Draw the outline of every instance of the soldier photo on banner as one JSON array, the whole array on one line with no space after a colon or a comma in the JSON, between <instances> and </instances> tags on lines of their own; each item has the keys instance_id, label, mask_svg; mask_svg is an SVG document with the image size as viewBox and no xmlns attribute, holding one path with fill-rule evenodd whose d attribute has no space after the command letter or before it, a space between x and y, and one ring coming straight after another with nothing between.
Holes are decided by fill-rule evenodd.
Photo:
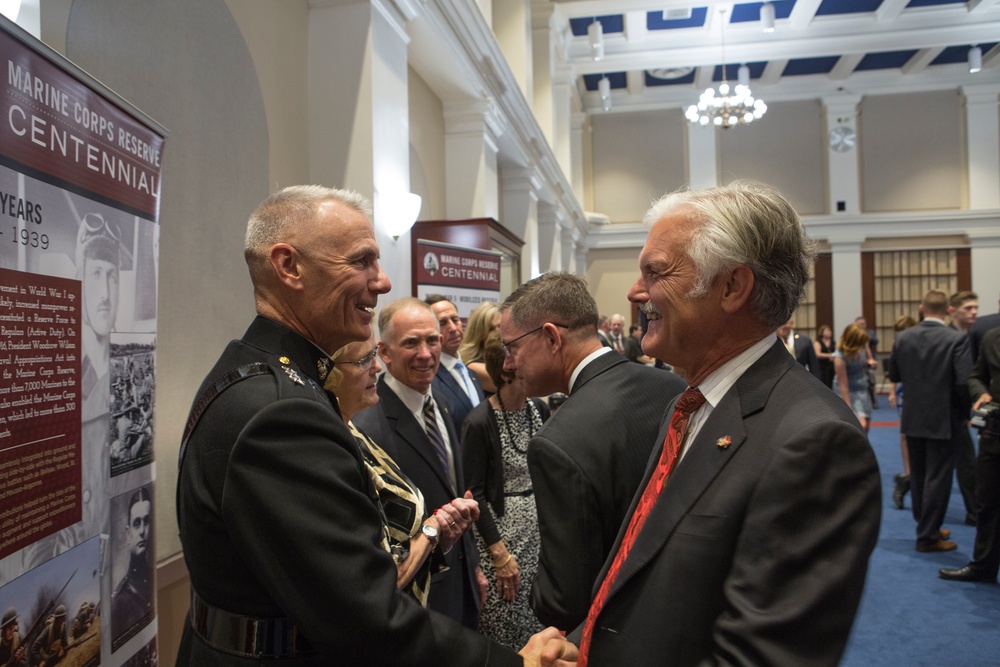
<instances>
[{"instance_id":1,"label":"soldier photo on banner","mask_svg":"<svg viewBox=\"0 0 1000 667\"><path fill-rule=\"evenodd\" d=\"M0 667L35 667L43 662L47 665L57 664L78 667L91 667L100 664L101 630L100 616L101 608L100 580L98 570L100 545L98 538L93 538L21 576L0 589L0 607L3 611L0 636Z\"/></svg>"},{"instance_id":2,"label":"soldier photo on banner","mask_svg":"<svg viewBox=\"0 0 1000 667\"><path fill-rule=\"evenodd\" d=\"M110 544L112 554L111 574L114 587L111 600L111 621L112 651L117 651L123 644L151 621L155 612L154 567L155 561L152 494L150 486L143 486L112 499L112 514L114 518Z\"/></svg>"},{"instance_id":3,"label":"soldier photo on banner","mask_svg":"<svg viewBox=\"0 0 1000 667\"><path fill-rule=\"evenodd\" d=\"M153 438L154 430L153 413L155 382L155 334L117 334L112 336L110 368L110 428L109 441L111 476L114 477L127 471L147 465L153 460Z\"/></svg>"}]
</instances>

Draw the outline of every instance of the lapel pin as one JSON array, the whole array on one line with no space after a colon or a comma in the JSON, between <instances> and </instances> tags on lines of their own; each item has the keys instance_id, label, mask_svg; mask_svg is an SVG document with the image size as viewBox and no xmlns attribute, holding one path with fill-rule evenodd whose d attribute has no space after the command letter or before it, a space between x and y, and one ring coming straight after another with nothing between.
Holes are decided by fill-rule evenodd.
<instances>
[{"instance_id":1,"label":"lapel pin","mask_svg":"<svg viewBox=\"0 0 1000 667\"><path fill-rule=\"evenodd\" d=\"M722 449L728 449L732 442L732 438L728 435L720 438L715 442L717 446Z\"/></svg>"}]
</instances>

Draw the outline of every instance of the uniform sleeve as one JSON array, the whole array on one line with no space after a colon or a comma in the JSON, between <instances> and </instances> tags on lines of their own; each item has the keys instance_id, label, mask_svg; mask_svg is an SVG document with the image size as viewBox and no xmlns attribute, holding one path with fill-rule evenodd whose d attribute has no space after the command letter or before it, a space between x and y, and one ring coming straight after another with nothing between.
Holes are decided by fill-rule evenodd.
<instances>
[{"instance_id":1,"label":"uniform sleeve","mask_svg":"<svg viewBox=\"0 0 1000 667\"><path fill-rule=\"evenodd\" d=\"M836 665L843 651L862 591L869 557L878 536L881 494L877 464L865 435L847 422L822 421L798 430L775 454L748 504L732 567L724 585L726 609L716 622L713 634L713 665Z\"/></svg>"},{"instance_id":2,"label":"uniform sleeve","mask_svg":"<svg viewBox=\"0 0 1000 667\"><path fill-rule=\"evenodd\" d=\"M423 608L395 588L396 568L389 554L378 547L381 525L376 509L366 493L364 474L352 448L357 446L348 429L318 402L300 398L274 402L257 413L242 431L229 460L221 509L237 549L280 608L288 610L307 638L321 650L341 657L345 663L410 665L423 664L477 665L490 664L520 665L520 657L493 645L477 634Z\"/></svg>"},{"instance_id":3,"label":"uniform sleeve","mask_svg":"<svg viewBox=\"0 0 1000 667\"><path fill-rule=\"evenodd\" d=\"M531 606L542 623L566 630L572 630L585 619L590 604L593 585L604 563L602 536L604 529L600 524L601 510L597 505L597 496L590 481L575 462L559 447L541 434L531 439L528 451L528 463L536 501L541 539L541 546L538 570L531 592ZM578 547L582 542L585 546L581 551Z\"/></svg>"}]
</instances>

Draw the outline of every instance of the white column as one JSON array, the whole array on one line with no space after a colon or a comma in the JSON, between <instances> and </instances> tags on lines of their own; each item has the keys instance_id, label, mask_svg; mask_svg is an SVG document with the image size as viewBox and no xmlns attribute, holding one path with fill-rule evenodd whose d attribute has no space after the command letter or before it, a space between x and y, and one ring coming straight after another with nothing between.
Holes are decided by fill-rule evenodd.
<instances>
[{"instance_id":1,"label":"white column","mask_svg":"<svg viewBox=\"0 0 1000 667\"><path fill-rule=\"evenodd\" d=\"M553 123L552 148L557 162L561 168L567 180L571 180L573 167L572 152L572 125L573 121L572 102L572 97L575 91L575 79L573 68L568 66L559 66L556 70L553 80Z\"/></svg>"},{"instance_id":2,"label":"white column","mask_svg":"<svg viewBox=\"0 0 1000 667\"><path fill-rule=\"evenodd\" d=\"M550 145L554 145L553 138L554 99L553 84L555 49L551 24L554 9L553 4L547 1L535 0L532 4L532 19L533 89L528 98L535 116L542 131Z\"/></svg>"},{"instance_id":3,"label":"white column","mask_svg":"<svg viewBox=\"0 0 1000 667\"><path fill-rule=\"evenodd\" d=\"M998 96L996 85L963 85L962 91L965 98L969 193L969 209L989 209L1000 208L1000 150L1000 112L998 112Z\"/></svg>"},{"instance_id":4,"label":"white column","mask_svg":"<svg viewBox=\"0 0 1000 667\"><path fill-rule=\"evenodd\" d=\"M829 142L825 142L827 147L828 165L828 211L832 214L860 214L860 186L859 145L844 152L833 151L830 147ZM836 126L847 126L857 134L857 125L858 105L862 97L851 95L838 95L823 98L826 115L826 128L828 132ZM842 204L844 210L838 210Z\"/></svg>"},{"instance_id":5,"label":"white column","mask_svg":"<svg viewBox=\"0 0 1000 667\"><path fill-rule=\"evenodd\" d=\"M576 255L574 272L578 275L585 276L587 272L587 265L588 249L585 238L580 238L575 245L574 251Z\"/></svg>"},{"instance_id":6,"label":"white column","mask_svg":"<svg viewBox=\"0 0 1000 667\"><path fill-rule=\"evenodd\" d=\"M525 98L530 99L533 78L532 71L531 0L493 0L492 5L493 17L492 26L494 34L508 64Z\"/></svg>"},{"instance_id":7,"label":"white column","mask_svg":"<svg viewBox=\"0 0 1000 667\"><path fill-rule=\"evenodd\" d=\"M562 270L562 234L561 229L565 219L563 212L551 204L543 201L538 204L538 233L537 246L541 272L555 271Z\"/></svg>"},{"instance_id":8,"label":"white column","mask_svg":"<svg viewBox=\"0 0 1000 667\"><path fill-rule=\"evenodd\" d=\"M712 126L701 126L690 123L685 120L687 135L688 180L691 189L702 189L718 186L718 180L716 129Z\"/></svg>"},{"instance_id":9,"label":"white column","mask_svg":"<svg viewBox=\"0 0 1000 667\"><path fill-rule=\"evenodd\" d=\"M313 182L355 189L371 197L409 191L408 73L406 20L388 0L373 0L343 5L321 6L315 3L310 10L308 31L309 69L309 95L310 177ZM407 234L395 241L381 229L380 211L375 210L376 238L381 248L383 268L393 284L392 295L406 295L412 291L410 238Z\"/></svg>"},{"instance_id":10,"label":"white column","mask_svg":"<svg viewBox=\"0 0 1000 667\"><path fill-rule=\"evenodd\" d=\"M446 214L449 219L457 219L486 217L499 219L499 196L497 162L497 139L502 133L500 118L489 100L466 103L448 103L444 107L446 167Z\"/></svg>"},{"instance_id":11,"label":"white column","mask_svg":"<svg viewBox=\"0 0 1000 667\"><path fill-rule=\"evenodd\" d=\"M835 332L840 332L857 317L862 314L861 247L861 239L844 241L830 242L832 254L831 269L833 277L833 309L834 321L832 325Z\"/></svg>"},{"instance_id":12,"label":"white column","mask_svg":"<svg viewBox=\"0 0 1000 667\"><path fill-rule=\"evenodd\" d=\"M981 314L998 312L994 306L996 301L1000 301L1000 230L995 230L983 234L969 233L971 245L970 254L972 290L978 294Z\"/></svg>"},{"instance_id":13,"label":"white column","mask_svg":"<svg viewBox=\"0 0 1000 667\"><path fill-rule=\"evenodd\" d=\"M571 273L579 273L576 266L577 252L577 248L580 241L581 235L578 229L571 221L567 221L565 225L561 229L561 250L562 254L561 265L561 270Z\"/></svg>"},{"instance_id":14,"label":"white column","mask_svg":"<svg viewBox=\"0 0 1000 667\"><path fill-rule=\"evenodd\" d=\"M538 214L539 192L541 184L533 170L526 168L505 168L503 173L502 190L504 218L503 223L505 227L524 241L522 248L520 282L526 282L540 274L539 250L537 241L538 235Z\"/></svg>"},{"instance_id":15,"label":"white column","mask_svg":"<svg viewBox=\"0 0 1000 667\"><path fill-rule=\"evenodd\" d=\"M585 153L584 142L589 134L589 125L588 114L577 112L572 115L570 136L571 140L570 147L570 158L571 164L569 178L574 196L584 209L584 190L585 174L584 165Z\"/></svg>"}]
</instances>

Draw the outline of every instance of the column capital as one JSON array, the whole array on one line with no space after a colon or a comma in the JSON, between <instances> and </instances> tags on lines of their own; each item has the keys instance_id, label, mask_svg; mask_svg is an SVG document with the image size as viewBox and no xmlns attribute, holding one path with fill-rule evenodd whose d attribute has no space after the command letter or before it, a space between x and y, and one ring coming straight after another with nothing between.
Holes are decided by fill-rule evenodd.
<instances>
[{"instance_id":1,"label":"column capital","mask_svg":"<svg viewBox=\"0 0 1000 667\"><path fill-rule=\"evenodd\" d=\"M998 91L996 85L990 84L968 84L959 87L965 99L966 104L991 104L996 105L998 101Z\"/></svg>"},{"instance_id":2,"label":"column capital","mask_svg":"<svg viewBox=\"0 0 1000 667\"><path fill-rule=\"evenodd\" d=\"M862 96L843 93L824 96L820 99L828 116L840 116L849 117L851 121L858 115L858 106L862 100ZM839 118L837 122L849 122Z\"/></svg>"},{"instance_id":3,"label":"column capital","mask_svg":"<svg viewBox=\"0 0 1000 667\"><path fill-rule=\"evenodd\" d=\"M502 173L502 182L501 186L504 193L517 193L529 196L536 202L540 199L540 195L543 185L537 174L537 170L526 167L506 167Z\"/></svg>"},{"instance_id":4,"label":"column capital","mask_svg":"<svg viewBox=\"0 0 1000 667\"><path fill-rule=\"evenodd\" d=\"M860 237L847 237L828 240L832 254L845 254L852 253L857 254L861 252L861 247L865 239Z\"/></svg>"},{"instance_id":5,"label":"column capital","mask_svg":"<svg viewBox=\"0 0 1000 667\"><path fill-rule=\"evenodd\" d=\"M497 138L503 135L506 129L504 120L495 103L491 98L468 101L452 101L444 104L443 114L446 134L481 133L494 145Z\"/></svg>"}]
</instances>

